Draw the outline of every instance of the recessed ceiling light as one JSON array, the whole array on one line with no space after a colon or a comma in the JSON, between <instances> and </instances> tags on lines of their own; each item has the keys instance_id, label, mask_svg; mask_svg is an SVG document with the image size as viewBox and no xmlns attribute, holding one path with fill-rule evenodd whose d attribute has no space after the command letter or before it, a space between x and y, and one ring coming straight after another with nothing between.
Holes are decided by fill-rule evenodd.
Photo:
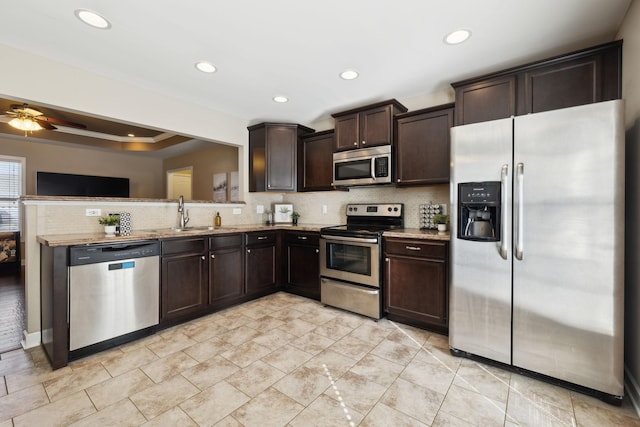
<instances>
[{"instance_id":1,"label":"recessed ceiling light","mask_svg":"<svg viewBox=\"0 0 640 427\"><path fill-rule=\"evenodd\" d=\"M445 36L444 42L448 44L453 45L461 43L467 40L471 35L471 30L461 29L452 32Z\"/></svg>"},{"instance_id":2,"label":"recessed ceiling light","mask_svg":"<svg viewBox=\"0 0 640 427\"><path fill-rule=\"evenodd\" d=\"M212 64L208 62L204 61L200 61L195 64L195 67L200 71L206 73L213 73L217 70L215 66Z\"/></svg>"},{"instance_id":3,"label":"recessed ceiling light","mask_svg":"<svg viewBox=\"0 0 640 427\"><path fill-rule=\"evenodd\" d=\"M355 79L359 76L358 72L357 72L353 70L346 70L341 73L340 72L340 77L345 80L351 80Z\"/></svg>"},{"instance_id":4,"label":"recessed ceiling light","mask_svg":"<svg viewBox=\"0 0 640 427\"><path fill-rule=\"evenodd\" d=\"M278 103L284 103L288 102L288 98L284 96L275 96L274 98L273 96L273 101L277 102Z\"/></svg>"},{"instance_id":5,"label":"recessed ceiling light","mask_svg":"<svg viewBox=\"0 0 640 427\"><path fill-rule=\"evenodd\" d=\"M111 24L108 20L97 13L89 10L83 9L78 9L74 11L76 17L85 23L95 28L102 29L107 29L111 28Z\"/></svg>"},{"instance_id":6,"label":"recessed ceiling light","mask_svg":"<svg viewBox=\"0 0 640 427\"><path fill-rule=\"evenodd\" d=\"M128 137L133 137L131 138L135 137L135 134L131 133L130 133L127 134Z\"/></svg>"}]
</instances>

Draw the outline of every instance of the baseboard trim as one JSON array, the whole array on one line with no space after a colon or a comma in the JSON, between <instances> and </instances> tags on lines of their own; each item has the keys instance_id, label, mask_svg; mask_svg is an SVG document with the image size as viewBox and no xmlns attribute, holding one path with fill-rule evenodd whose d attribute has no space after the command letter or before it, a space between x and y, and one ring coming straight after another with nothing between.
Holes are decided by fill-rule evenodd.
<instances>
[{"instance_id":1,"label":"baseboard trim","mask_svg":"<svg viewBox=\"0 0 640 427\"><path fill-rule=\"evenodd\" d=\"M640 417L640 385L636 379L633 376L625 365L625 385L626 395L630 400L638 416Z\"/></svg>"},{"instance_id":2,"label":"baseboard trim","mask_svg":"<svg viewBox=\"0 0 640 427\"><path fill-rule=\"evenodd\" d=\"M41 331L29 333L25 330L23 332L23 340L20 342L24 350L36 347L40 345L41 339Z\"/></svg>"}]
</instances>

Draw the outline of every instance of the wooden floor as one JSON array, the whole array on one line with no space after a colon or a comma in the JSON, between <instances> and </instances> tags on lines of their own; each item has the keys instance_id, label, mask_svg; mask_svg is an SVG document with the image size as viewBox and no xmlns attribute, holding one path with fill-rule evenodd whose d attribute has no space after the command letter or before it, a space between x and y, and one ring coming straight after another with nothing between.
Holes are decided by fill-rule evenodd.
<instances>
[{"instance_id":1,"label":"wooden floor","mask_svg":"<svg viewBox=\"0 0 640 427\"><path fill-rule=\"evenodd\" d=\"M19 271L15 273L9 272L0 272L0 354L11 350L21 348L22 332L24 330L25 310L24 275Z\"/></svg>"}]
</instances>

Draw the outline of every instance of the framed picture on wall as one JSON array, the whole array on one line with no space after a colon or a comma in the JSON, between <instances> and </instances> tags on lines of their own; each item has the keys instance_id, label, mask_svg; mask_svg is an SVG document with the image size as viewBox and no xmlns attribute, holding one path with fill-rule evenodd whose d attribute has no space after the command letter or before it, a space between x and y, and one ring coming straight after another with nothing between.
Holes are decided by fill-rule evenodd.
<instances>
[{"instance_id":1,"label":"framed picture on wall","mask_svg":"<svg viewBox=\"0 0 640 427\"><path fill-rule=\"evenodd\" d=\"M217 173L213 175L213 202L227 202L227 173Z\"/></svg>"},{"instance_id":2,"label":"framed picture on wall","mask_svg":"<svg viewBox=\"0 0 640 427\"><path fill-rule=\"evenodd\" d=\"M239 188L239 176L238 171L233 171L228 173L229 177L228 176L229 199L231 201L240 201Z\"/></svg>"},{"instance_id":3,"label":"framed picture on wall","mask_svg":"<svg viewBox=\"0 0 640 427\"><path fill-rule=\"evenodd\" d=\"M293 211L293 204L273 204L274 222L277 223L291 223L292 219L291 220L291 215Z\"/></svg>"}]
</instances>

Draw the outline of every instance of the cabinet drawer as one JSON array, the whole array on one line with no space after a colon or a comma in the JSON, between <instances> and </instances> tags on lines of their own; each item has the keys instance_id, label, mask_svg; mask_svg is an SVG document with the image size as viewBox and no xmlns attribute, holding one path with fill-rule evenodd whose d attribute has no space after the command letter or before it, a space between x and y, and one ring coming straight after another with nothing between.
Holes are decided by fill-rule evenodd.
<instances>
[{"instance_id":1,"label":"cabinet drawer","mask_svg":"<svg viewBox=\"0 0 640 427\"><path fill-rule=\"evenodd\" d=\"M231 247L237 247L242 245L242 234L231 234L229 235L223 235L211 236L209 239L209 249L212 250Z\"/></svg>"},{"instance_id":2,"label":"cabinet drawer","mask_svg":"<svg viewBox=\"0 0 640 427\"><path fill-rule=\"evenodd\" d=\"M166 240L162 241L162 256L171 255L185 253L202 253L206 252L206 242L205 238L194 238L192 239L184 239Z\"/></svg>"},{"instance_id":3,"label":"cabinet drawer","mask_svg":"<svg viewBox=\"0 0 640 427\"><path fill-rule=\"evenodd\" d=\"M319 246L319 233L307 232L286 232L286 242L294 244L301 244L313 246Z\"/></svg>"},{"instance_id":4,"label":"cabinet drawer","mask_svg":"<svg viewBox=\"0 0 640 427\"><path fill-rule=\"evenodd\" d=\"M401 255L425 258L432 258L447 259L447 242L441 242L421 240L411 240L385 239L385 254Z\"/></svg>"},{"instance_id":5,"label":"cabinet drawer","mask_svg":"<svg viewBox=\"0 0 640 427\"><path fill-rule=\"evenodd\" d=\"M267 232L256 232L246 233L246 245L258 245L271 244L275 244L276 240L276 232L272 231Z\"/></svg>"}]
</instances>

